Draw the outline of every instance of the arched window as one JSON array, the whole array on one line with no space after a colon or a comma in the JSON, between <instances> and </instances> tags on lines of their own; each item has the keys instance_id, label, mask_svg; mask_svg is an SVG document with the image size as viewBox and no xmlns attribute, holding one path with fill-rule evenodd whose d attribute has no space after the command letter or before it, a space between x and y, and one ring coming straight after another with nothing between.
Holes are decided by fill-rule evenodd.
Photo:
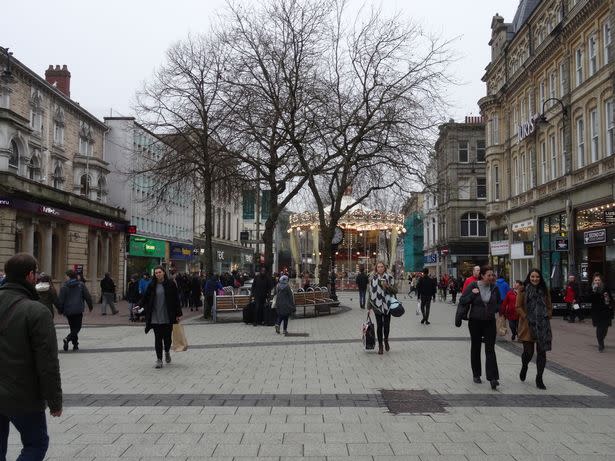
<instances>
[{"instance_id":1,"label":"arched window","mask_svg":"<svg viewBox=\"0 0 615 461\"><path fill-rule=\"evenodd\" d=\"M104 177L100 176L98 180L97 189L97 201L101 201L106 194L106 181Z\"/></svg>"},{"instance_id":2,"label":"arched window","mask_svg":"<svg viewBox=\"0 0 615 461\"><path fill-rule=\"evenodd\" d=\"M487 234L486 229L486 220L484 215L480 213L476 212L468 212L461 216L461 236L466 237L486 237Z\"/></svg>"},{"instance_id":3,"label":"arched window","mask_svg":"<svg viewBox=\"0 0 615 461\"><path fill-rule=\"evenodd\" d=\"M59 189L61 189L64 181L63 175L63 171L62 167L60 163L57 163L54 169L53 176L53 187Z\"/></svg>"},{"instance_id":4,"label":"arched window","mask_svg":"<svg viewBox=\"0 0 615 461\"><path fill-rule=\"evenodd\" d=\"M11 153L9 159L9 166L14 168L18 168L19 164L19 150L17 144L15 140L11 140Z\"/></svg>"},{"instance_id":5,"label":"arched window","mask_svg":"<svg viewBox=\"0 0 615 461\"><path fill-rule=\"evenodd\" d=\"M90 192L91 188L91 177L85 174L81 176L80 183L80 195L84 196L89 197Z\"/></svg>"},{"instance_id":6,"label":"arched window","mask_svg":"<svg viewBox=\"0 0 615 461\"><path fill-rule=\"evenodd\" d=\"M38 152L35 150L27 166L27 174L29 179L34 180L40 180L41 176L41 164Z\"/></svg>"}]
</instances>

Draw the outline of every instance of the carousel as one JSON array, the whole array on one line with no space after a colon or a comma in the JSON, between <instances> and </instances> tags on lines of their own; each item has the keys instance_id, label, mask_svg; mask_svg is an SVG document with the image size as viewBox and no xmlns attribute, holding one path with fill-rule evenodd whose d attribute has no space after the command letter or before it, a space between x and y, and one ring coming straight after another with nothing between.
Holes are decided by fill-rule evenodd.
<instances>
[{"instance_id":1,"label":"carousel","mask_svg":"<svg viewBox=\"0 0 615 461\"><path fill-rule=\"evenodd\" d=\"M398 237L407 231L404 227L404 218L402 214L372 210L358 203L350 209L340 220L336 229L332 242L334 250L333 261L337 274L349 276L357 272L360 265L364 265L369 272L377 261L383 260L390 268L395 260ZM291 214L289 228L291 252L295 271L297 275L307 272L317 275L320 263L320 253L319 249L322 242L320 235L320 225L318 212L312 211ZM341 210L354 202L351 196L351 191L347 191L342 200Z\"/></svg>"}]
</instances>

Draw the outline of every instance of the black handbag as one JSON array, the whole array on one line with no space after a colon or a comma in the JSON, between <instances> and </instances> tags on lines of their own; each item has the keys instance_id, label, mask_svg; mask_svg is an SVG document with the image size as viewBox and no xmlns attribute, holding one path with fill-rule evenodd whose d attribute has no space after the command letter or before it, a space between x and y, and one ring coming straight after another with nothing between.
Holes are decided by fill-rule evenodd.
<instances>
[{"instance_id":1,"label":"black handbag","mask_svg":"<svg viewBox=\"0 0 615 461\"><path fill-rule=\"evenodd\" d=\"M363 325L363 334L362 339L365 350L373 350L375 347L376 341L375 328L370 315L368 311L366 322Z\"/></svg>"}]
</instances>

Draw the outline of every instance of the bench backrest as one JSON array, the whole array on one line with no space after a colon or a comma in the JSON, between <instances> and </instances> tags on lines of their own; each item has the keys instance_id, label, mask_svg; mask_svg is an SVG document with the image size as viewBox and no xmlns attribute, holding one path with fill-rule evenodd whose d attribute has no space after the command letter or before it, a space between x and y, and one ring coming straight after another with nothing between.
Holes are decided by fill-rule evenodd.
<instances>
[{"instance_id":1,"label":"bench backrest","mask_svg":"<svg viewBox=\"0 0 615 461\"><path fill-rule=\"evenodd\" d=\"M301 291L302 292L298 292L294 293L294 299L295 305L302 305L306 303L306 301L305 292Z\"/></svg>"},{"instance_id":2,"label":"bench backrest","mask_svg":"<svg viewBox=\"0 0 615 461\"><path fill-rule=\"evenodd\" d=\"M215 299L216 309L217 311L224 310L235 310L236 306L232 295L224 295L220 296L216 295Z\"/></svg>"},{"instance_id":3,"label":"bench backrest","mask_svg":"<svg viewBox=\"0 0 615 461\"><path fill-rule=\"evenodd\" d=\"M305 304L313 304L315 300L315 292L313 291L308 291L306 292L305 293Z\"/></svg>"}]
</instances>

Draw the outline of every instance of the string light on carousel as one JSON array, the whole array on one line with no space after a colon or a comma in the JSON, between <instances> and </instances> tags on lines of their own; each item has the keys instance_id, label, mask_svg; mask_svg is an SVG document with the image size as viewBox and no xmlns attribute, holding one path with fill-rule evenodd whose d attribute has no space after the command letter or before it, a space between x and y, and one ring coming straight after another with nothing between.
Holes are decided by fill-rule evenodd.
<instances>
[{"instance_id":1,"label":"string light on carousel","mask_svg":"<svg viewBox=\"0 0 615 461\"><path fill-rule=\"evenodd\" d=\"M389 236L390 251L388 255L395 255L398 236L405 233L403 214L372 210L361 204L356 204L341 218L334 234L332 244L337 247L332 256L335 260L335 265L340 272L354 272L361 263L370 269L376 261L380 247L380 240L382 233L387 232ZM306 211L290 215L290 226L287 231L290 235L291 251L296 273L300 274L300 269L305 261L304 252L300 252L300 247L307 248L311 245L312 264L310 270L317 273L320 262L319 244L320 240L320 224L318 211ZM354 203L350 187L343 196L341 206L342 210Z\"/></svg>"}]
</instances>

